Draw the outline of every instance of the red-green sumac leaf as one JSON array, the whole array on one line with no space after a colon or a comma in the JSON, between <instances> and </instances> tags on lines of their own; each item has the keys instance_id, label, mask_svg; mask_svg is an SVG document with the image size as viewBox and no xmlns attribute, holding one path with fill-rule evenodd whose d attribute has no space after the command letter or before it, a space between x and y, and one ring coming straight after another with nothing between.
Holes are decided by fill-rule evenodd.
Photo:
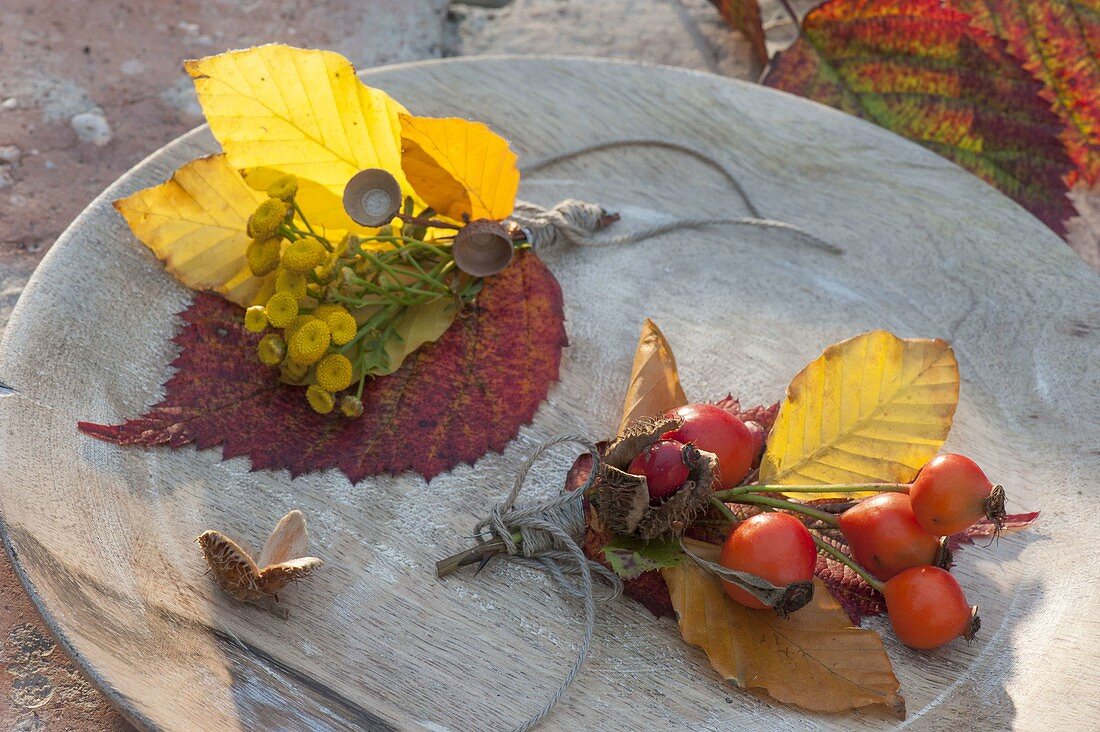
<instances>
[{"instance_id":1,"label":"red-green sumac leaf","mask_svg":"<svg viewBox=\"0 0 1100 732\"><path fill-rule=\"evenodd\" d=\"M1060 139L1062 124L1041 94L1042 87L1005 48L1003 42L972 24L969 15L945 6L938 0L830 0L811 11L804 20L802 36L776 59L763 83L816 100L873 122L921 144L966 168L1017 201L1059 234L1065 235L1064 221L1075 213L1067 196L1065 176L1074 168Z\"/></svg>"},{"instance_id":2,"label":"red-green sumac leaf","mask_svg":"<svg viewBox=\"0 0 1100 732\"><path fill-rule=\"evenodd\" d=\"M78 427L89 435L122 445L222 446L223 457L248 456L254 469L288 469L292 476L330 468L340 468L353 483L373 474L415 471L428 479L462 462L472 462L490 450L501 450L532 417L558 375L562 347L566 344L560 287L546 266L532 253L521 253L507 270L489 279L471 310L461 315L441 339L413 353L395 373L369 381L363 395L364 414L358 419L316 414L307 405L302 388L278 383L277 372L259 363L254 350L259 337L244 330L240 308L212 295L200 294L182 317L185 325L174 340L181 348L163 400L143 416L113 427L83 422Z\"/></svg>"},{"instance_id":3,"label":"red-green sumac leaf","mask_svg":"<svg viewBox=\"0 0 1100 732\"><path fill-rule=\"evenodd\" d=\"M1042 93L1064 123L1063 140L1077 170L1069 177L1072 185L1078 177L1090 186L1100 182L1100 0L952 0L955 7L972 15L974 25L1002 39L1010 52L1044 85Z\"/></svg>"}]
</instances>

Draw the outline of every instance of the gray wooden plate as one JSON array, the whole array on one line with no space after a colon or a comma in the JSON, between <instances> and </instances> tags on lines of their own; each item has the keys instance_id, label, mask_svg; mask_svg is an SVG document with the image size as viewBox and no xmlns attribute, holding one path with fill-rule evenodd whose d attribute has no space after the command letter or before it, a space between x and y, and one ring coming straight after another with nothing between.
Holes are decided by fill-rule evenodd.
<instances>
[{"instance_id":1,"label":"gray wooden plate","mask_svg":"<svg viewBox=\"0 0 1100 732\"><path fill-rule=\"evenodd\" d=\"M688 396L713 399L731 391L751 402L774 401L797 370L829 343L875 327L953 342L964 374L961 401L948 448L969 453L1010 489L1010 510L1044 510L1034 530L961 552L958 575L984 615L980 639L931 653L913 653L886 636L915 728L991 727L1082 729L1096 724L1100 560L1093 488L1100 470L1100 281L1054 235L1008 199L936 155L850 116L764 88L681 70L582 60L507 58L423 63L371 71L365 77L421 114L480 118L510 138L523 163L608 140L667 140L707 153L718 167L690 154L650 145L621 146L565 160L525 177L521 197L547 205L574 196L623 212L622 231L678 216L747 213L720 167L731 169L763 214L796 224L845 250L839 257L801 245L789 233L730 227L682 231L630 246L546 251L543 256L563 285L571 344L548 402L508 448L426 483L415 474L351 484L335 470L292 480L283 472L251 472L243 458L222 462L218 450L121 449L77 433L78 418L112 424L158 401L174 351L169 339L191 297L131 235L109 201L165 179L179 164L217 148L203 128L158 151L106 191L66 230L29 283L4 336L0 376L17 394L0 400L4 536L25 584L55 633L112 700L141 727L173 729L508 728L537 707L570 666L580 636L580 608L540 574L501 563L438 581L434 561L467 545L472 523L505 491L515 468L538 441L564 430L604 437L615 427L640 324L649 315L663 328L676 350ZM591 659L545 729L883 728L897 723L873 714L814 716L737 690L718 680L701 652L682 643L676 625L624 599L602 608ZM213 527L258 548L277 519L292 507L306 511L316 553L328 562L319 574L280 597L288 616L232 602L211 582L193 539ZM553 492L572 456L564 451L541 466L534 490Z\"/></svg>"}]
</instances>

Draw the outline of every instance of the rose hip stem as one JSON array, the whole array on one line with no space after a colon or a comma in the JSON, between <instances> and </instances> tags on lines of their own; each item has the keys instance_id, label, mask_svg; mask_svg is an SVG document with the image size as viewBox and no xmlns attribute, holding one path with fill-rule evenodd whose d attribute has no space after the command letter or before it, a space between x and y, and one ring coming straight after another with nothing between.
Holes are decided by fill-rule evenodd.
<instances>
[{"instance_id":1,"label":"rose hip stem","mask_svg":"<svg viewBox=\"0 0 1100 732\"><path fill-rule=\"evenodd\" d=\"M716 493L719 497L730 501L739 494L754 493L849 493L872 492L878 493L889 492L908 493L911 487L911 483L861 483L863 484L813 485L751 485L741 486Z\"/></svg>"},{"instance_id":2,"label":"rose hip stem","mask_svg":"<svg viewBox=\"0 0 1100 732\"><path fill-rule=\"evenodd\" d=\"M815 519L835 528L840 525L836 516L803 504L773 497L743 493L732 496L728 499L733 502L772 508L798 513ZM713 495L720 500L725 500L721 491Z\"/></svg>"},{"instance_id":3,"label":"rose hip stem","mask_svg":"<svg viewBox=\"0 0 1100 732\"><path fill-rule=\"evenodd\" d=\"M847 566L853 570L873 588L881 593L883 590L883 583L871 575L857 563L838 549L822 539L818 535L811 531L811 536L818 548L828 554L837 561Z\"/></svg>"}]
</instances>

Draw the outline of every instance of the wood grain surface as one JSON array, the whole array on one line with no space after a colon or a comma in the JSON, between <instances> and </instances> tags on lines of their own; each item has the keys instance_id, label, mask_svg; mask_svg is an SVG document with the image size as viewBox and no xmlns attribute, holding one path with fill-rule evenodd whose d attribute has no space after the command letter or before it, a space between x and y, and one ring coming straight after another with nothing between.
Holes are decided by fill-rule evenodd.
<instances>
[{"instance_id":1,"label":"wood grain surface","mask_svg":"<svg viewBox=\"0 0 1100 732\"><path fill-rule=\"evenodd\" d=\"M688 397L715 398L731 391L749 401L774 401L797 370L829 343L870 328L951 340L959 357L964 386L949 449L968 452L1010 489L1010 510L1044 510L1035 530L961 553L958 575L984 614L980 640L931 653L910 652L886 636L915 729L1094 726L1100 604L1098 534L1089 505L1100 463L1100 280L1042 225L997 192L933 154L857 119L766 89L687 71L594 61L514 58L452 61L383 68L365 76L419 114L478 117L510 138L523 164L602 141L667 139L706 153L713 161L652 145L617 146L539 169L524 179L521 196L546 205L573 196L622 212L624 232L675 216L747 211L718 167L730 169L763 214L797 224L844 250L839 257L803 245L784 232L728 228L678 232L635 245L542 252L563 286L570 339L559 384L529 427L505 450L431 481L409 475L350 484L336 471L290 480L286 473L250 473L244 460L221 461L218 451L122 449L77 434L75 420L118 421L157 401L173 352L169 339L190 297L133 238L108 201L166 178L177 165L217 147L203 129L158 152L104 193L57 242L25 290L0 347L0 379L17 393L0 400L0 504L9 551L52 629L113 701L139 726L169 729L505 729L528 716L568 668L580 637L580 608L538 573L499 562L480 574L435 579L434 560L466 546L472 523L505 491L516 466L541 439L566 430L602 437L614 430L639 328L646 315L657 321L675 348ZM601 609L591 660L544 729L888 728L897 722L873 715L814 716L739 691L718 681L700 651L683 645L674 624L622 599ZM282 596L279 607L239 606L213 586L193 539L206 528L218 529L256 550L278 518L294 507L305 511L322 571ZM543 464L531 492L553 492L572 456L564 452Z\"/></svg>"}]
</instances>

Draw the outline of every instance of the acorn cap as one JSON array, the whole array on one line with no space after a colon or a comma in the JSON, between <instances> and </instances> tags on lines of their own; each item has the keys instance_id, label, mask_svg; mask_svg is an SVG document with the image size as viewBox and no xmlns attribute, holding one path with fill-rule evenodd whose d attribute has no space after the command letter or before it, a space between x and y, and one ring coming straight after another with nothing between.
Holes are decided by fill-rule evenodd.
<instances>
[{"instance_id":1,"label":"acorn cap","mask_svg":"<svg viewBox=\"0 0 1100 732\"><path fill-rule=\"evenodd\" d=\"M392 174L380 168L369 168L361 171L352 177L344 188L343 205L347 213L356 223L371 227L383 226L391 222L400 210L402 199L400 186Z\"/></svg>"},{"instance_id":2,"label":"acorn cap","mask_svg":"<svg viewBox=\"0 0 1100 732\"><path fill-rule=\"evenodd\" d=\"M452 252L456 266L461 270L475 277L485 277L499 273L507 267L514 255L514 243L506 228L499 222L486 219L479 219L471 222L458 232L452 246Z\"/></svg>"}]
</instances>

